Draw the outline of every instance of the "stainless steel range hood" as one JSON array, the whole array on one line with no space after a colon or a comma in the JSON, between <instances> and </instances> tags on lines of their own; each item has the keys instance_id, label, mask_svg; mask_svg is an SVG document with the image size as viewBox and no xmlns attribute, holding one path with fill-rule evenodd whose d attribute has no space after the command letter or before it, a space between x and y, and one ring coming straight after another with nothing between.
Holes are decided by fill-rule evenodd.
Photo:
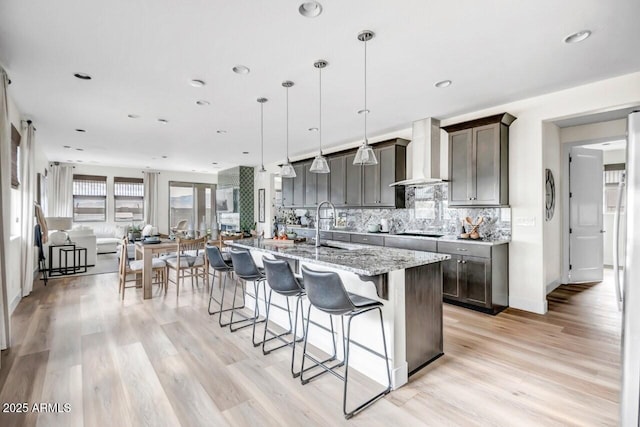
<instances>
[{"instance_id":1,"label":"stainless steel range hood","mask_svg":"<svg viewBox=\"0 0 640 427\"><path fill-rule=\"evenodd\" d=\"M412 131L413 133L412 140L408 147L411 153L407 155L408 170L410 171L408 179L390 184L390 186L405 186L414 187L430 185L445 182L441 177L440 168L440 121L433 118L427 118L413 122Z\"/></svg>"}]
</instances>

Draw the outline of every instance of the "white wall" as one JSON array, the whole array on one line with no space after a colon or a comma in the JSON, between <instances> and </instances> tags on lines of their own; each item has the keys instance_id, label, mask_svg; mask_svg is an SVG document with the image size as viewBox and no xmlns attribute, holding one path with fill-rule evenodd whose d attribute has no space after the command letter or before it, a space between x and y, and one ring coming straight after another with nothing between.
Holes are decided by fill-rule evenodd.
<instances>
[{"instance_id":1,"label":"white wall","mask_svg":"<svg viewBox=\"0 0 640 427\"><path fill-rule=\"evenodd\" d=\"M85 223L81 224L91 227L102 227L106 225L125 225L126 223L114 221L115 216L113 196L114 192L113 178L116 176L121 177L130 177L143 178L143 168L129 168L105 166L85 164L74 164L74 174L85 174L107 176L107 222ZM158 186L159 184L158 216L159 224L157 224L160 233L168 234L169 230L169 182L174 181L217 184L217 174L194 173L190 172L160 171Z\"/></svg>"},{"instance_id":2,"label":"white wall","mask_svg":"<svg viewBox=\"0 0 640 427\"><path fill-rule=\"evenodd\" d=\"M11 234L9 246L8 263L9 267L8 274L8 283L7 292L9 308L11 314L22 297L21 285L20 281L22 269L21 260L21 243L23 240L21 226L22 226L21 209L21 194L20 189L11 189L10 223L11 225L10 230ZM43 173L46 167L47 161L43 151L38 143L38 135L36 130L35 141L35 164L33 180L35 181L37 172ZM10 96L8 105L9 113L9 117L12 124L22 136L22 128L21 124L22 114ZM37 257L35 260L34 271L37 265ZM37 129L37 123L34 124ZM23 177L20 181L24 181Z\"/></svg>"},{"instance_id":3,"label":"white wall","mask_svg":"<svg viewBox=\"0 0 640 427\"><path fill-rule=\"evenodd\" d=\"M472 113L446 119L441 121L442 126L504 112L512 113L518 119L510 126L510 202L512 209L512 241L510 245L510 261L509 272L510 282L509 306L539 313L545 313L547 309L544 233L544 171L550 158L545 160L543 146L543 122L550 121L622 108L633 105L640 105L640 73L634 73L573 88L490 108Z\"/></svg>"},{"instance_id":4,"label":"white wall","mask_svg":"<svg viewBox=\"0 0 640 427\"><path fill-rule=\"evenodd\" d=\"M555 124L548 122L543 122L543 164L546 169L550 169L553 175L556 186L555 197L556 203L553 217L548 222L543 214L543 248L544 254L543 261L545 292L546 294L557 287L560 283L562 273L561 268L562 253L561 236L563 207L560 198L562 194L561 166L560 133L560 129Z\"/></svg>"}]
</instances>

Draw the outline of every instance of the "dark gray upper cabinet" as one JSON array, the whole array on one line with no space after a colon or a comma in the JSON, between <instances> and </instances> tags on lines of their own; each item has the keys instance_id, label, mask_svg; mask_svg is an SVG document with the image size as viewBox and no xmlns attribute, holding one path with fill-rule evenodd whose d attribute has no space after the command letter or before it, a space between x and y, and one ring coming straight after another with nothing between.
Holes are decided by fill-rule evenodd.
<instances>
[{"instance_id":1,"label":"dark gray upper cabinet","mask_svg":"<svg viewBox=\"0 0 640 427\"><path fill-rule=\"evenodd\" d=\"M329 199L329 188L330 174L323 174L315 173L310 171L311 163L304 163L305 178L304 204L305 207L315 207L321 202Z\"/></svg>"},{"instance_id":2,"label":"dark gray upper cabinet","mask_svg":"<svg viewBox=\"0 0 640 427\"><path fill-rule=\"evenodd\" d=\"M346 182L345 189L345 194L346 206L351 207L358 207L362 206L362 174L362 166L353 164L356 153L345 155L345 178Z\"/></svg>"},{"instance_id":3,"label":"dark gray upper cabinet","mask_svg":"<svg viewBox=\"0 0 640 427\"><path fill-rule=\"evenodd\" d=\"M400 138L376 144L374 150L379 161L378 165L368 166L353 165L356 149L341 152L327 156L330 169L330 174L316 174L309 171L311 161L307 160L293 164L297 174L295 179L283 179L283 204L287 207L305 207L312 208L325 200L329 200L337 207L382 207L405 208L405 186L389 187L390 183L406 179L406 146L409 142Z\"/></svg>"},{"instance_id":4,"label":"dark gray upper cabinet","mask_svg":"<svg viewBox=\"0 0 640 427\"><path fill-rule=\"evenodd\" d=\"M398 140L399 143L374 149L379 164L370 166L363 166L363 205L369 207L382 207L405 208L405 186L399 186L389 187L391 183L405 179L406 175L406 145L401 141L405 140Z\"/></svg>"},{"instance_id":5,"label":"dark gray upper cabinet","mask_svg":"<svg viewBox=\"0 0 640 427\"><path fill-rule=\"evenodd\" d=\"M292 199L289 206L296 207L300 207L304 206L305 184L304 186L305 178L305 164L295 164L294 169L296 173L296 177L292 179L293 183Z\"/></svg>"},{"instance_id":6,"label":"dark gray upper cabinet","mask_svg":"<svg viewBox=\"0 0 640 427\"><path fill-rule=\"evenodd\" d=\"M498 115L449 126L443 128L449 135L449 206L493 206L508 205L508 127L516 118L506 112Z\"/></svg>"},{"instance_id":7,"label":"dark gray upper cabinet","mask_svg":"<svg viewBox=\"0 0 640 427\"><path fill-rule=\"evenodd\" d=\"M330 170L330 194L329 200L337 207L346 205L346 179L345 175L346 171L346 164L345 155L341 155L339 156L331 157L328 159Z\"/></svg>"}]
</instances>

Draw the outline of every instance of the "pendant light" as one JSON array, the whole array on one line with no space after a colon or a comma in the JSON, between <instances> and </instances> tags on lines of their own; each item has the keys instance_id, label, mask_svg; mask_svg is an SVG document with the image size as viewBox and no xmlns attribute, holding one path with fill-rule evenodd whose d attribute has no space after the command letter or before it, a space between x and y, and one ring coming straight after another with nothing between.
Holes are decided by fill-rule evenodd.
<instances>
[{"instance_id":1,"label":"pendant light","mask_svg":"<svg viewBox=\"0 0 640 427\"><path fill-rule=\"evenodd\" d=\"M266 98L262 97L257 99L257 102L260 103L261 117L261 168L258 173L265 173L266 171L265 167L264 166L264 142L263 121L264 123L263 116L264 118L263 109L264 103L265 103L269 100Z\"/></svg>"},{"instance_id":2,"label":"pendant light","mask_svg":"<svg viewBox=\"0 0 640 427\"><path fill-rule=\"evenodd\" d=\"M280 175L283 178L295 178L297 175L293 167L290 162L288 148L289 150L289 99L288 94L289 88L295 84L291 81L285 81L281 84L286 90L286 161L284 165L282 165Z\"/></svg>"},{"instance_id":3,"label":"pendant light","mask_svg":"<svg viewBox=\"0 0 640 427\"><path fill-rule=\"evenodd\" d=\"M315 158L309 170L310 172L317 173L329 173L330 171L328 163L326 157L323 156L322 151L322 79L321 75L322 69L328 65L327 61L323 60L319 60L314 63L314 67L319 70L319 90L320 94L319 99L319 124L318 128L319 138L319 153Z\"/></svg>"},{"instance_id":4,"label":"pendant light","mask_svg":"<svg viewBox=\"0 0 640 427\"><path fill-rule=\"evenodd\" d=\"M360 41L364 42L364 109L357 112L364 115L364 140L362 144L358 149L353 162L354 165L374 165L379 164L372 148L368 143L367 134L367 115L369 111L367 107L367 41L372 39L375 35L372 31L364 30L359 33L357 37Z\"/></svg>"}]
</instances>

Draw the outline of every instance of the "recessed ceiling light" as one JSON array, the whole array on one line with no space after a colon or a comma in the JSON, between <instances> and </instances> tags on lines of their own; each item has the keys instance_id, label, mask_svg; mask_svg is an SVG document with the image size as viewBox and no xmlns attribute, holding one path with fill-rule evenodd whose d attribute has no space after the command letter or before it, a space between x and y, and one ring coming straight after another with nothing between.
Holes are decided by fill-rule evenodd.
<instances>
[{"instance_id":1,"label":"recessed ceiling light","mask_svg":"<svg viewBox=\"0 0 640 427\"><path fill-rule=\"evenodd\" d=\"M212 165L216 165L219 163L217 162L212 162Z\"/></svg>"},{"instance_id":2,"label":"recessed ceiling light","mask_svg":"<svg viewBox=\"0 0 640 427\"><path fill-rule=\"evenodd\" d=\"M317 131L318 131L318 128L316 127L312 127L308 129L308 130L312 132Z\"/></svg>"},{"instance_id":3,"label":"recessed ceiling light","mask_svg":"<svg viewBox=\"0 0 640 427\"><path fill-rule=\"evenodd\" d=\"M67 145L63 146L63 148L69 149L72 147L70 146Z\"/></svg>"},{"instance_id":4,"label":"recessed ceiling light","mask_svg":"<svg viewBox=\"0 0 640 427\"><path fill-rule=\"evenodd\" d=\"M610 142L606 142L606 143L601 144L604 146L612 145L611 144Z\"/></svg>"},{"instance_id":5,"label":"recessed ceiling light","mask_svg":"<svg viewBox=\"0 0 640 427\"><path fill-rule=\"evenodd\" d=\"M82 80L90 80L93 78L89 75L84 73L75 73L74 76L75 77Z\"/></svg>"},{"instance_id":6,"label":"recessed ceiling light","mask_svg":"<svg viewBox=\"0 0 640 427\"><path fill-rule=\"evenodd\" d=\"M361 114L369 114L370 112L371 111L367 109L364 109L360 110L356 113Z\"/></svg>"},{"instance_id":7,"label":"recessed ceiling light","mask_svg":"<svg viewBox=\"0 0 640 427\"><path fill-rule=\"evenodd\" d=\"M87 131L84 129L75 129L76 132L84 133Z\"/></svg>"},{"instance_id":8,"label":"recessed ceiling light","mask_svg":"<svg viewBox=\"0 0 640 427\"><path fill-rule=\"evenodd\" d=\"M82 160L76 160L76 162L82 162Z\"/></svg>"},{"instance_id":9,"label":"recessed ceiling light","mask_svg":"<svg viewBox=\"0 0 640 427\"><path fill-rule=\"evenodd\" d=\"M206 85L206 83L202 80L196 79L194 79L190 81L190 85L194 87L202 87Z\"/></svg>"},{"instance_id":10,"label":"recessed ceiling light","mask_svg":"<svg viewBox=\"0 0 640 427\"><path fill-rule=\"evenodd\" d=\"M167 124L169 122L167 121L169 120L160 118L158 119L157 120L157 121L163 124Z\"/></svg>"},{"instance_id":11,"label":"recessed ceiling light","mask_svg":"<svg viewBox=\"0 0 640 427\"><path fill-rule=\"evenodd\" d=\"M219 134L225 134L228 132L225 130L217 130L216 132Z\"/></svg>"},{"instance_id":12,"label":"recessed ceiling light","mask_svg":"<svg viewBox=\"0 0 640 427\"><path fill-rule=\"evenodd\" d=\"M144 167L148 169L151 167L149 166Z\"/></svg>"},{"instance_id":13,"label":"recessed ceiling light","mask_svg":"<svg viewBox=\"0 0 640 427\"><path fill-rule=\"evenodd\" d=\"M443 80L435 83L434 86L438 88L444 88L449 87L452 83L452 81L450 80Z\"/></svg>"},{"instance_id":14,"label":"recessed ceiling light","mask_svg":"<svg viewBox=\"0 0 640 427\"><path fill-rule=\"evenodd\" d=\"M322 12L323 9L321 4L315 1L309 1L301 4L298 10L301 15L311 18L319 16Z\"/></svg>"},{"instance_id":15,"label":"recessed ceiling light","mask_svg":"<svg viewBox=\"0 0 640 427\"><path fill-rule=\"evenodd\" d=\"M251 71L250 70L247 66L241 65L235 65L232 70L236 73L239 74L247 74Z\"/></svg>"},{"instance_id":16,"label":"recessed ceiling light","mask_svg":"<svg viewBox=\"0 0 640 427\"><path fill-rule=\"evenodd\" d=\"M81 148L76 148L76 151L85 151Z\"/></svg>"},{"instance_id":17,"label":"recessed ceiling light","mask_svg":"<svg viewBox=\"0 0 640 427\"><path fill-rule=\"evenodd\" d=\"M195 172L197 171L194 169L190 171Z\"/></svg>"},{"instance_id":18,"label":"recessed ceiling light","mask_svg":"<svg viewBox=\"0 0 640 427\"><path fill-rule=\"evenodd\" d=\"M128 118L135 119L139 118L140 116L136 114L128 114Z\"/></svg>"},{"instance_id":19,"label":"recessed ceiling light","mask_svg":"<svg viewBox=\"0 0 640 427\"><path fill-rule=\"evenodd\" d=\"M196 104L202 106L206 106L210 105L210 102L205 100L200 100L196 101Z\"/></svg>"},{"instance_id":20,"label":"recessed ceiling light","mask_svg":"<svg viewBox=\"0 0 640 427\"><path fill-rule=\"evenodd\" d=\"M162 157L162 159L166 159L169 157L165 155L164 155L160 157Z\"/></svg>"},{"instance_id":21,"label":"recessed ceiling light","mask_svg":"<svg viewBox=\"0 0 640 427\"><path fill-rule=\"evenodd\" d=\"M564 42L569 44L573 43L577 43L582 41L586 39L591 35L591 31L589 30L584 30L571 34L564 38Z\"/></svg>"},{"instance_id":22,"label":"recessed ceiling light","mask_svg":"<svg viewBox=\"0 0 640 427\"><path fill-rule=\"evenodd\" d=\"M246 154L245 155L250 153L247 151L243 151L242 154Z\"/></svg>"}]
</instances>

